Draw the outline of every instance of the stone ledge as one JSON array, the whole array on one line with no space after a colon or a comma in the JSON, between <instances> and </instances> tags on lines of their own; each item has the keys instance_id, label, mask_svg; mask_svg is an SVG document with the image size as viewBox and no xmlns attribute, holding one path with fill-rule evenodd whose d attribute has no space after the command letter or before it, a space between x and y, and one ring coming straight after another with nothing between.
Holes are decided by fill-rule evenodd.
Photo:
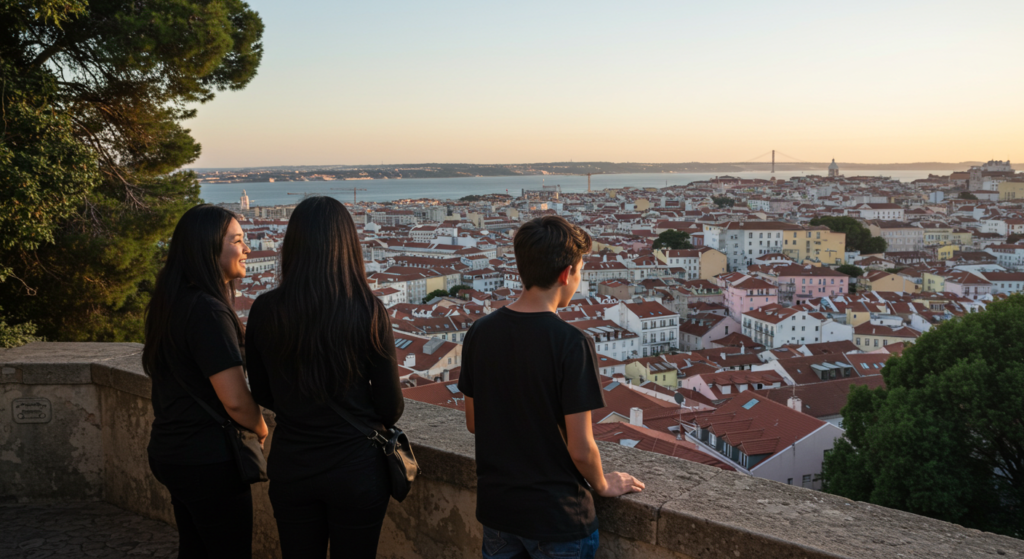
<instances>
[{"instance_id":1,"label":"stone ledge","mask_svg":"<svg viewBox=\"0 0 1024 559\"><path fill-rule=\"evenodd\" d=\"M752 557L833 558L929 557L950 558L984 556L1024 559L1024 541L982 532L923 517L706 466L662 455L599 442L606 471L626 471L646 482L645 492L613 499L596 499L602 532L610 535L608 551L612 556L720 558ZM89 374L89 381L141 399L142 404L150 395L150 381L142 374L139 344L33 344L12 350L0 350L0 364L6 369L38 367L29 379L39 384L83 384L82 375L65 375L57 366L79 367ZM408 433L425 472L419 489L436 498L430 487L475 494L474 436L466 431L462 412L408 400L400 426ZM466 557L479 552L479 542L466 545L464 540L458 548ZM416 529L433 530L429 522L421 522ZM471 510L459 513L472 518Z\"/></svg>"},{"instance_id":2,"label":"stone ledge","mask_svg":"<svg viewBox=\"0 0 1024 559\"><path fill-rule=\"evenodd\" d=\"M0 383L33 384L92 384L92 365L136 354L141 355L143 345L134 343L91 343L59 342L38 342L15 348L0 350Z\"/></svg>"}]
</instances>

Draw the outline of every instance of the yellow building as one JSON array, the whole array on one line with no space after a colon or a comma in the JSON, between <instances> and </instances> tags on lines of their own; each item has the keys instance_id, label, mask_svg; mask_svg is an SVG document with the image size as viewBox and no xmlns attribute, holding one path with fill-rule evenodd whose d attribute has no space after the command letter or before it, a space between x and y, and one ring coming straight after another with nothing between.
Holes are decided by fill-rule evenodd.
<instances>
[{"instance_id":1,"label":"yellow building","mask_svg":"<svg viewBox=\"0 0 1024 559\"><path fill-rule=\"evenodd\" d=\"M647 212L651 206L650 202L646 199L640 198L635 201L634 205L637 212Z\"/></svg>"},{"instance_id":2,"label":"yellow building","mask_svg":"<svg viewBox=\"0 0 1024 559\"><path fill-rule=\"evenodd\" d=\"M1015 182L1009 181L998 185L999 201L1016 200L1020 200L1024 199L1024 182Z\"/></svg>"},{"instance_id":3,"label":"yellow building","mask_svg":"<svg viewBox=\"0 0 1024 559\"><path fill-rule=\"evenodd\" d=\"M926 247L944 246L953 243L953 228L939 225L931 225L929 226L924 226L924 237L923 242Z\"/></svg>"},{"instance_id":4,"label":"yellow building","mask_svg":"<svg viewBox=\"0 0 1024 559\"><path fill-rule=\"evenodd\" d=\"M919 291L919 286L912 281L900 275L878 270L867 272L857 279L857 286L866 291L889 292L915 293Z\"/></svg>"},{"instance_id":5,"label":"yellow building","mask_svg":"<svg viewBox=\"0 0 1024 559\"><path fill-rule=\"evenodd\" d=\"M854 343L864 352L874 351L891 344L904 343L913 343L921 334L911 328L903 327L894 328L866 323L854 327Z\"/></svg>"},{"instance_id":6,"label":"yellow building","mask_svg":"<svg viewBox=\"0 0 1024 559\"><path fill-rule=\"evenodd\" d=\"M614 245L607 244L594 240L593 243L592 252L599 252L603 250L608 250L616 254L620 253L623 249L623 247Z\"/></svg>"},{"instance_id":7,"label":"yellow building","mask_svg":"<svg viewBox=\"0 0 1024 559\"><path fill-rule=\"evenodd\" d=\"M624 375L635 385L639 385L649 381L674 390L679 387L678 374L678 366L667 362L658 357L649 357L626 362Z\"/></svg>"},{"instance_id":8,"label":"yellow building","mask_svg":"<svg viewBox=\"0 0 1024 559\"><path fill-rule=\"evenodd\" d=\"M941 260L945 260L952 259L955 253L961 250L960 245L956 244L951 244L953 245L948 245L937 248L936 251L937 258Z\"/></svg>"},{"instance_id":9,"label":"yellow building","mask_svg":"<svg viewBox=\"0 0 1024 559\"><path fill-rule=\"evenodd\" d=\"M824 226L814 226L802 230L788 231L784 232L783 254L797 262L818 262L829 265L836 264L841 265L845 256L846 246L845 233L833 232Z\"/></svg>"},{"instance_id":10,"label":"yellow building","mask_svg":"<svg viewBox=\"0 0 1024 559\"><path fill-rule=\"evenodd\" d=\"M951 242L958 245L965 246L971 246L973 240L973 236L971 231L963 229L954 229L951 234Z\"/></svg>"},{"instance_id":11,"label":"yellow building","mask_svg":"<svg viewBox=\"0 0 1024 559\"><path fill-rule=\"evenodd\" d=\"M856 303L846 307L846 314L847 318L846 323L849 326L855 327L870 321L872 313L882 313L886 312L886 305L877 303Z\"/></svg>"},{"instance_id":12,"label":"yellow building","mask_svg":"<svg viewBox=\"0 0 1024 559\"><path fill-rule=\"evenodd\" d=\"M446 290L446 276L435 276L426 278L426 293L428 294L436 290Z\"/></svg>"},{"instance_id":13,"label":"yellow building","mask_svg":"<svg viewBox=\"0 0 1024 559\"><path fill-rule=\"evenodd\" d=\"M658 260L670 268L677 268L688 269L697 268L697 277L688 279L697 279L708 280L727 271L727 258L725 254L715 249L708 247L700 247L695 249L689 249L669 250L655 249L653 253Z\"/></svg>"},{"instance_id":14,"label":"yellow building","mask_svg":"<svg viewBox=\"0 0 1024 559\"><path fill-rule=\"evenodd\" d=\"M940 275L924 272L922 275L922 290L925 292L933 292L940 293L945 291L945 278Z\"/></svg>"}]
</instances>

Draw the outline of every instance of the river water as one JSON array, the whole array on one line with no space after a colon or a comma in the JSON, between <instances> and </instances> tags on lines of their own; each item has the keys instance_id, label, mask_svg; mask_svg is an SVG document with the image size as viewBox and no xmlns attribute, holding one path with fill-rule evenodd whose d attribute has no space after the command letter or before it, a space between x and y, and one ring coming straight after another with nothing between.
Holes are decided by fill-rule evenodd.
<instances>
[{"instance_id":1,"label":"river water","mask_svg":"<svg viewBox=\"0 0 1024 559\"><path fill-rule=\"evenodd\" d=\"M344 202L352 201L352 188L367 189L356 193L359 200L382 202L403 199L427 198L456 200L467 195L505 193L518 197L523 189L536 189L544 185L560 185L562 191L568 193L585 192L587 188L587 177L570 175L518 175L494 177L432 178L385 180L284 182L266 183L201 184L201 197L209 203L237 202L245 189L250 199L250 204L264 206L294 204L301 200L303 193L314 193L332 196ZM591 185L593 190L630 186L661 188L712 179L723 174L695 173L650 173L646 174L609 174L592 176ZM951 171L904 171L859 169L845 173L850 176L886 176L906 182L926 177L930 174L948 175ZM769 179L771 172L752 171L728 174L732 176L745 179ZM775 177L781 179L808 174L823 175L826 171L778 172Z\"/></svg>"}]
</instances>

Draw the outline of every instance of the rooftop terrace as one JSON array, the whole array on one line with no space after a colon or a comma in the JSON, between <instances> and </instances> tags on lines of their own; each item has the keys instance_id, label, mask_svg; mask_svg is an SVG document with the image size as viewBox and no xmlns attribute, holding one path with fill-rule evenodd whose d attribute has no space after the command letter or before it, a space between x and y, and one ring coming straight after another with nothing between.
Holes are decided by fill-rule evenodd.
<instances>
[{"instance_id":1,"label":"rooftop terrace","mask_svg":"<svg viewBox=\"0 0 1024 559\"><path fill-rule=\"evenodd\" d=\"M0 352L0 514L0 557L90 556L173 556L173 520L168 493L149 473L145 452L152 415L149 379L142 374L139 344L39 343ZM915 558L1007 557L1024 559L1024 541L963 528L952 524L609 443L599 442L606 468L631 472L647 484L644 493L597 501L601 532L600 558ZM415 445L424 473L405 503L392 503L381 535L380 558L430 558L479 557L482 528L474 517L476 482L473 455L473 436L465 431L462 412L410 401L401 423ZM265 484L254 485L254 557L279 558L276 532ZM273 413L266 416L273 431ZM266 448L272 450L272 433Z\"/></svg>"}]
</instances>

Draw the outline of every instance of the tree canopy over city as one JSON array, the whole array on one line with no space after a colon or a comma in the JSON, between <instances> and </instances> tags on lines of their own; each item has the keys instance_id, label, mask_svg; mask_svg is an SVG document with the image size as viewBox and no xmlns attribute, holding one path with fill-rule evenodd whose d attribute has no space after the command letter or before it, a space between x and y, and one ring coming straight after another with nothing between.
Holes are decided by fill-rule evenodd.
<instances>
[{"instance_id":1,"label":"tree canopy over city","mask_svg":"<svg viewBox=\"0 0 1024 559\"><path fill-rule=\"evenodd\" d=\"M435 298L442 297L449 297L450 295L449 291L442 289L436 289L427 294L427 296L423 299L423 303L427 303Z\"/></svg>"},{"instance_id":2,"label":"tree canopy over city","mask_svg":"<svg viewBox=\"0 0 1024 559\"><path fill-rule=\"evenodd\" d=\"M711 198L718 208L732 207L736 201L734 199L729 197L723 196L716 196Z\"/></svg>"},{"instance_id":3,"label":"tree canopy over city","mask_svg":"<svg viewBox=\"0 0 1024 559\"><path fill-rule=\"evenodd\" d=\"M653 243L653 249L670 249L674 250L681 249L692 249L693 245L689 241L690 237L688 233L670 229L661 233Z\"/></svg>"},{"instance_id":4,"label":"tree canopy over city","mask_svg":"<svg viewBox=\"0 0 1024 559\"><path fill-rule=\"evenodd\" d=\"M0 75L5 123L0 144L0 302L11 325L34 322L42 336L53 340L139 341L142 336L142 319L150 288L174 224L187 208L199 202L199 186L193 173L177 170L199 158L200 146L181 123L196 115L195 105L212 100L217 91L242 89L252 80L261 61L263 24L258 15L240 0L153 0L139 3L122 0L9 0L0 6Z\"/></svg>"},{"instance_id":5,"label":"tree canopy over city","mask_svg":"<svg viewBox=\"0 0 1024 559\"><path fill-rule=\"evenodd\" d=\"M866 272L861 268L851 264L844 264L836 268L836 271L850 276L856 278L861 276Z\"/></svg>"},{"instance_id":6,"label":"tree canopy over city","mask_svg":"<svg viewBox=\"0 0 1024 559\"><path fill-rule=\"evenodd\" d=\"M825 216L813 218L810 222L810 226L825 226L834 232L840 232L846 234L846 251L858 251L864 254L884 253L887 249L887 242L882 237L872 236L870 231L854 218L846 216Z\"/></svg>"},{"instance_id":7,"label":"tree canopy over city","mask_svg":"<svg viewBox=\"0 0 1024 559\"><path fill-rule=\"evenodd\" d=\"M889 359L882 371L885 388L853 387L843 412L845 434L825 458L822 476L826 492L1015 537L1024 537L1024 424L1021 420L1024 393L1024 295L1016 294L1003 301L993 301L984 312L969 314L932 327L901 355Z\"/></svg>"}]
</instances>

